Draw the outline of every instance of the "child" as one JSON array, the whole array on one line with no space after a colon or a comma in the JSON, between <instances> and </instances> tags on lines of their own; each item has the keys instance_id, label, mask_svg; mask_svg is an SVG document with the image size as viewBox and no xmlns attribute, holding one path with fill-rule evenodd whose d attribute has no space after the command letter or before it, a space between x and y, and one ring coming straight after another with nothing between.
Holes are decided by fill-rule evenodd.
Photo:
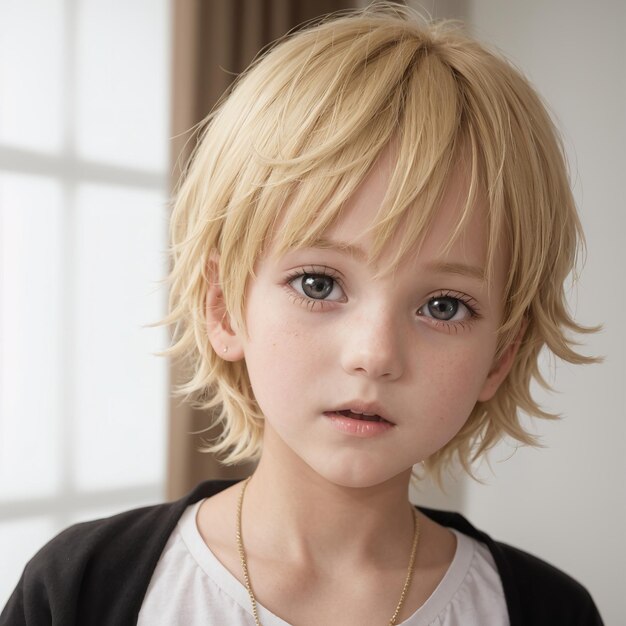
<instances>
[{"instance_id":1,"label":"child","mask_svg":"<svg viewBox=\"0 0 626 626\"><path fill-rule=\"evenodd\" d=\"M210 448L228 463L259 459L254 475L244 482L208 481L178 502L127 512L109 519L73 526L53 540L29 563L0 620L1 624L283 625L597 625L602 621L587 591L569 577L532 556L495 541L457 514L414 508L407 497L413 467L418 464L436 476L456 457L466 468L504 436L533 444L518 420L518 409L546 418L529 393L531 378L540 379L537 360L543 345L572 364L594 361L574 352L562 329L587 332L568 315L563 288L582 238L558 137L537 95L518 72L447 23L424 24L399 6L380 5L331 19L290 36L255 62L212 115L177 197L173 218L172 310L165 322L177 325L171 354L187 358L192 366L190 380L181 390L215 413L224 433Z\"/></svg>"}]
</instances>

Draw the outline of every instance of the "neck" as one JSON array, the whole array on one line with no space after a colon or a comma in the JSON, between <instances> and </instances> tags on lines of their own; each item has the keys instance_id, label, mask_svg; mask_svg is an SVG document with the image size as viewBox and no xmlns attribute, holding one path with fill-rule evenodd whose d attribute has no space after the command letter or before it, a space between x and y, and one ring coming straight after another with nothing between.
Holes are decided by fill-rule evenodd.
<instances>
[{"instance_id":1,"label":"neck","mask_svg":"<svg viewBox=\"0 0 626 626\"><path fill-rule=\"evenodd\" d=\"M408 498L410 471L374 486L350 487L332 482L313 470L300 459L273 455L266 449L246 491L242 512L242 527L247 549L261 557L266 554L285 561L306 564L319 569L336 566L339 561L354 564L361 562L406 567L407 546L411 545L414 529L413 513Z\"/></svg>"}]
</instances>

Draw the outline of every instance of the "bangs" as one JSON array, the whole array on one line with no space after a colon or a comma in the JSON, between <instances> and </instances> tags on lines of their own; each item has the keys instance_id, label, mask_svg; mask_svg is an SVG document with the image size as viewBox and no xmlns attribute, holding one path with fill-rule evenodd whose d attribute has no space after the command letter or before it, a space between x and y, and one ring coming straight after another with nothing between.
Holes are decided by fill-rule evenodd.
<instances>
[{"instance_id":1,"label":"bangs","mask_svg":"<svg viewBox=\"0 0 626 626\"><path fill-rule=\"evenodd\" d=\"M280 256L293 249L317 246L327 231L343 216L346 205L386 150L390 150L389 184L375 220L368 229L374 241L368 252L370 263L377 264L393 238L395 251L379 274L394 270L406 256L419 250L455 171L462 169L467 181L463 210L442 251L446 253L461 233L474 208L480 192L486 189L484 162L476 130L469 125L470 117L464 109L465 97L453 72L429 46L407 40L390 48L386 45L359 65L352 66L348 76L342 76L335 93L326 92L324 106L317 110L314 123L300 127L299 132L307 141L293 158L271 161L272 171L267 184L259 196L259 209L266 213L266 246L272 245L275 255ZM492 233L489 219L489 261L495 252L490 245L498 239ZM298 111L298 103L290 102L285 110ZM283 123L292 128L292 124L283 111Z\"/></svg>"},{"instance_id":2,"label":"bangs","mask_svg":"<svg viewBox=\"0 0 626 626\"><path fill-rule=\"evenodd\" d=\"M367 256L379 275L392 271L410 254L418 254L453 176L461 170L465 183L459 216L439 254L447 254L476 210L484 211L487 228L486 275L487 289L493 282L496 255L501 244L514 251L510 262L522 268L521 276L507 273L506 302L515 282L533 286L542 270L540 257L521 247L522 235L528 228L522 211L537 199L536 189L525 188L525 181L542 179L541 171L527 173L511 147L533 162L534 138L527 133L538 114L534 95L506 64L462 37L456 24L433 24L427 36L420 27L407 24L403 31L374 17L357 24L346 21L347 29L338 28L341 19L288 39L263 59L264 73L253 67L234 90L228 104L212 122L216 128L236 124L240 153L246 156L238 168L221 228L220 266L227 281L243 284L255 276L255 263L271 249L277 257L297 248L314 247L345 212L347 203L387 149L392 157L387 191L368 233L373 239ZM499 332L504 346L529 303L519 300L506 313ZM244 329L243 300L229 297L229 308ZM392 239L394 248L384 267L378 266Z\"/></svg>"}]
</instances>

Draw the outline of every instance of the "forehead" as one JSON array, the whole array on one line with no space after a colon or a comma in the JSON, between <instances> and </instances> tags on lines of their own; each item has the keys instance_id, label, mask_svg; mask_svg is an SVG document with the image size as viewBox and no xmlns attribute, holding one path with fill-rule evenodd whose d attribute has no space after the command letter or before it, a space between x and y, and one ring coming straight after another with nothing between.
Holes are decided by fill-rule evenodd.
<instances>
[{"instance_id":1,"label":"forehead","mask_svg":"<svg viewBox=\"0 0 626 626\"><path fill-rule=\"evenodd\" d=\"M489 237L486 202L482 193L478 194L466 213L470 181L466 168L457 165L451 172L440 199L433 211L428 226L413 248L407 250L403 263L409 262L418 258L442 265L466 265L477 276L485 279ZM378 161L346 203L339 219L310 244L321 247L340 247L365 261L373 262L368 258L373 236L385 221L385 202L392 170L391 158L387 153ZM394 251L398 249L402 238L411 227L410 222L417 212L423 210L418 199L397 224L388 224L392 232L386 242L379 260L381 267L394 268Z\"/></svg>"}]
</instances>

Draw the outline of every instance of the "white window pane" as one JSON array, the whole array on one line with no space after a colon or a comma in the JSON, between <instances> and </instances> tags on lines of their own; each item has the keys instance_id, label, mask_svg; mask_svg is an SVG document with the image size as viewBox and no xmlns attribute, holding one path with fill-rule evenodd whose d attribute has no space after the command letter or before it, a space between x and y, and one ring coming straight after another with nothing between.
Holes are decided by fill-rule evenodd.
<instances>
[{"instance_id":1,"label":"white window pane","mask_svg":"<svg viewBox=\"0 0 626 626\"><path fill-rule=\"evenodd\" d=\"M0 2L0 143L26 149L33 149L44 152L58 151L61 146L63 132L62 113L64 86L64 61L66 36L64 30L64 0L13 0Z\"/></svg>"},{"instance_id":2,"label":"white window pane","mask_svg":"<svg viewBox=\"0 0 626 626\"><path fill-rule=\"evenodd\" d=\"M60 409L62 398L61 327L61 253L62 195L60 184L52 179L7 174L0 176L0 499L24 498L49 494L57 488L59 482L60 436Z\"/></svg>"},{"instance_id":3,"label":"white window pane","mask_svg":"<svg viewBox=\"0 0 626 626\"><path fill-rule=\"evenodd\" d=\"M0 610L5 605L14 589L28 560L49 540L59 531L48 517L32 518L0 522L0 561L2 565L0 569Z\"/></svg>"},{"instance_id":4,"label":"white window pane","mask_svg":"<svg viewBox=\"0 0 626 626\"><path fill-rule=\"evenodd\" d=\"M76 215L77 251L75 305L77 351L75 356L77 381L75 402L76 414L76 486L87 489L104 488L161 482L164 470L165 424L167 401L167 372L165 359L150 353L163 349L168 332L163 328L147 329L140 326L159 320L165 311L166 289L156 283L166 274L167 216L164 198L158 193L106 186L84 185L79 188Z\"/></svg>"},{"instance_id":5,"label":"white window pane","mask_svg":"<svg viewBox=\"0 0 626 626\"><path fill-rule=\"evenodd\" d=\"M77 144L80 155L92 159L144 169L165 170L168 160L168 116L169 20L167 0L107 0L81 0L78 13Z\"/></svg>"}]
</instances>

